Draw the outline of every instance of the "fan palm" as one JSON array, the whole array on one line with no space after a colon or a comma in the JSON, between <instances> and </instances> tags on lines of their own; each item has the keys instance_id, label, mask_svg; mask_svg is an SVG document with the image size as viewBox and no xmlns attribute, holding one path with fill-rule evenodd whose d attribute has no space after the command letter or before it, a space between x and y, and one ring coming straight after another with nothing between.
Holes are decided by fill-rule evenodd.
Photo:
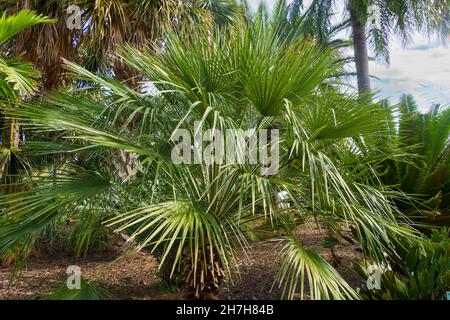
<instances>
[{"instance_id":1,"label":"fan palm","mask_svg":"<svg viewBox=\"0 0 450 320\"><path fill-rule=\"evenodd\" d=\"M89 85L74 92L53 94L46 98L24 104L21 109L7 109L7 115L16 117L30 130L53 132L57 140L34 142L28 146L30 152L65 154L64 160L29 177L23 184L26 190L2 197L2 210L5 220L0 226L0 252L15 244L26 235L32 243L50 223L62 215L104 213L104 223L120 232L126 232L139 249L149 249L159 257L162 267L168 267L170 275L181 274L186 284L198 298L216 295L225 276L233 278L236 256L246 252L256 220L270 219L274 221L287 214L296 216L284 240L286 245L279 258L285 259L278 279L285 287L288 298L293 298L299 284L303 293L307 277L311 298L318 299L359 297L337 272L313 249L304 247L294 231L297 224L314 217L323 220L333 231L344 233L350 228L367 255L377 260L383 260L385 252L394 254L394 240L411 234L395 220L396 212L389 194L381 187L371 166L360 155L361 137L380 133L385 115L382 108L370 104L368 98L358 98L336 92L331 77L341 67L331 52L301 39L287 43L272 29L260 22L242 21L228 28L198 29L182 37L172 32L167 35L162 48L156 45L146 52L128 46L119 57L147 79L141 92L107 76L97 75L74 63L64 62L72 77ZM262 164L238 163L175 163L170 156L175 143L170 139L177 128L185 128L193 136L213 128L241 130L279 129L281 139L278 146L280 151L279 172L272 176L262 175ZM117 173L111 157L117 150L133 155L133 174L123 179ZM277 205L275 198L281 192L286 194L290 207Z\"/></svg>"},{"instance_id":2,"label":"fan palm","mask_svg":"<svg viewBox=\"0 0 450 320\"><path fill-rule=\"evenodd\" d=\"M37 79L39 75L33 68L30 63L22 62L19 57L0 52L0 106L4 107L17 105L19 99L31 94L37 89L38 83ZM11 175L17 174L17 168L19 141L19 132L18 125L14 119L7 119L2 112L0 120L1 138L0 168L2 172L2 183L7 182L7 177ZM8 41L20 32L35 25L52 22L51 21L30 11L24 10L13 16L8 16L4 12L0 18L0 48L6 46Z\"/></svg>"},{"instance_id":3,"label":"fan palm","mask_svg":"<svg viewBox=\"0 0 450 320\"><path fill-rule=\"evenodd\" d=\"M0 79L0 90L2 102L15 99L19 96L23 96L31 93L37 88L37 74L28 63L21 62L19 58L10 55L2 50L0 58L0 71L3 75ZM52 22L53 21L36 14L32 11L22 10L17 15L7 16L5 11L0 18L0 45L2 49L6 46L8 41L22 31L33 26L40 24Z\"/></svg>"},{"instance_id":4,"label":"fan palm","mask_svg":"<svg viewBox=\"0 0 450 320\"><path fill-rule=\"evenodd\" d=\"M142 48L154 41L159 41L163 31L169 28L182 29L194 22L211 23L211 17L219 23L225 23L231 19L237 6L233 1L203 1L155 0L137 1L109 0L95 1L91 0L59 1L34 1L7 1L3 5L8 13L15 12L23 8L34 10L39 13L57 20L55 24L36 27L20 34L16 39L14 50L26 53L25 57L34 63L43 73L43 85L45 90L55 89L62 85L63 66L61 58L79 62L90 70L103 72L111 74L123 81L132 81L136 86L137 80L128 68L114 56L114 52L128 42L135 47ZM69 29L66 24L68 17L67 8L76 4L82 11L80 29Z\"/></svg>"},{"instance_id":5,"label":"fan palm","mask_svg":"<svg viewBox=\"0 0 450 320\"><path fill-rule=\"evenodd\" d=\"M34 1L2 1L2 8L9 13L17 12L23 8L32 9L39 13L55 19L54 24L43 24L19 33L8 43L7 52L21 53L27 60L32 62L36 69L41 71L42 75L40 88L42 92L54 90L64 85L62 58L77 62L89 69L111 75L120 80L129 82L133 86L139 86L140 77L113 53L127 43L137 48L142 48L153 42L160 41L163 31L170 28L181 30L196 22L212 24L212 19L218 23L227 23L232 20L237 5L232 1L196 1L188 2L176 0L162 1L130 1L116 0L94 1L87 0L65 1ZM66 24L66 20L70 18L66 10L72 5L78 5L82 11L80 29L69 29ZM17 146L18 138L21 134L28 139L33 139L29 132L20 132L18 127L14 135ZM117 163L117 167L122 168L129 166L131 159L125 159ZM19 168L24 166L15 166Z\"/></svg>"}]
</instances>

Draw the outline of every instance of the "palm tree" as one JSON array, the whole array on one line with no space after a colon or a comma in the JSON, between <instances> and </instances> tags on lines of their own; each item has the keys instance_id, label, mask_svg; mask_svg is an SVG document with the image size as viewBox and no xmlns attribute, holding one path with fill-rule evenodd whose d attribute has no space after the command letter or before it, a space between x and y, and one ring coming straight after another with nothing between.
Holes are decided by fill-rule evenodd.
<instances>
[{"instance_id":1,"label":"palm tree","mask_svg":"<svg viewBox=\"0 0 450 320\"><path fill-rule=\"evenodd\" d=\"M11 42L9 50L13 52L20 53L28 60L32 62L36 69L41 71L42 76L41 80L40 93L44 93L71 84L64 81L64 73L62 58L79 63L92 71L108 74L121 81L129 82L133 86L139 86L141 78L131 69L114 53L127 43L137 48L143 48L151 43L162 41L165 30L172 29L182 30L194 23L205 23L209 25L215 22L222 24L230 23L238 7L235 1L222 1L218 0L204 1L155 0L139 1L108 0L100 1L89 0L61 1L57 0L45 1L26 1L7 1L2 4L6 12L13 13L24 8L33 10L56 20L54 24L44 24L26 30L17 34ZM77 5L82 9L81 30L67 28L66 21L69 17L66 12L69 5ZM124 168L129 165L130 159L123 159L116 166ZM24 133L17 132L16 136L23 134L29 139L29 133Z\"/></svg>"},{"instance_id":2,"label":"palm tree","mask_svg":"<svg viewBox=\"0 0 450 320\"><path fill-rule=\"evenodd\" d=\"M167 268L170 275L180 274L195 296L206 298L216 296L224 277L233 278L237 254L245 253L262 220L285 221L285 237L277 240L286 243L279 257L284 260L278 279L285 288L284 295L292 299L299 286L303 297L306 282L310 284L310 297L317 299L359 298L357 294L327 261L314 250L303 245L294 230L312 217L322 221L334 232L359 241L366 255L378 261L385 260L385 253L393 253L394 241L410 234L396 220L397 212L389 193L383 189L370 165L360 154L361 138L380 134L385 115L383 108L369 104L369 100L336 92L331 76L341 67L331 51L300 39L287 43L274 29L259 21L240 21L226 28L204 29L199 27L187 34L168 33L162 47L155 44L147 52L127 46L119 56L147 80L142 91L102 74L97 75L74 63L65 61L67 69L76 80L89 84L76 91L58 93L6 110L8 116L17 118L31 130L53 132L51 141L33 141L27 149L40 153L59 153L65 160L39 168L39 172L24 179L22 191L1 197L3 221L0 225L0 254L25 238L27 244L34 242L50 224L62 216L100 214L104 223L118 232L126 232L139 249L148 249L159 257L161 266ZM185 128L192 136L201 133L208 137L207 129L259 130L264 129L280 129L279 156L279 172L270 177L261 172L262 164L216 162L217 152L209 163L177 163L171 157L175 143L170 139L177 128ZM117 150L133 155L133 174L123 178L118 175L112 159ZM281 192L287 195L288 207L278 205L274 199ZM236 149L244 148L245 143L238 140ZM277 140L271 135L270 144Z\"/></svg>"},{"instance_id":3,"label":"palm tree","mask_svg":"<svg viewBox=\"0 0 450 320\"><path fill-rule=\"evenodd\" d=\"M261 2L255 14L248 7L244 6L245 15L250 19L257 19L268 25L272 25L276 29L279 36L284 37L286 41L292 41L302 38L308 41L314 41L325 47L336 49L340 49L352 45L349 40L339 38L339 33L346 29L349 25L351 21L347 20L336 24L330 24L325 27L319 28L315 25L317 21L313 20L309 13L314 9L313 2L310 7L304 7L303 3L295 2L290 2L286 0L279 0L271 13L265 3Z\"/></svg>"},{"instance_id":4,"label":"palm tree","mask_svg":"<svg viewBox=\"0 0 450 320\"><path fill-rule=\"evenodd\" d=\"M8 16L4 12L0 18L0 48L5 49L5 52L0 51L0 106L2 109L9 106L13 107L18 103L20 99L26 96L30 96L38 87L38 79L39 73L35 71L30 63L22 62L18 56L11 55L8 51L8 42L16 35L24 30L39 24L48 23L53 21L30 11L24 10L13 16ZM18 151L20 139L18 123L12 118L8 118L1 112L0 125L2 131L1 140L0 166L2 173L2 184L7 183L10 176L17 175L18 161ZM10 189L6 187L6 193Z\"/></svg>"},{"instance_id":5,"label":"palm tree","mask_svg":"<svg viewBox=\"0 0 450 320\"><path fill-rule=\"evenodd\" d=\"M448 21L444 18L450 10L450 3L445 0L409 0L405 1L391 0L371 0L367 1L355 0L346 0L344 5L346 17L351 23L358 87L360 92L370 92L369 55L369 46L373 47L376 57L381 57L389 63L389 42L393 35L400 35L406 44L410 40L411 32L418 31L430 32L437 30L444 33L448 31ZM313 0L308 9L306 15L314 24L319 38L329 28L335 13L333 9L336 5L336 0ZM304 8L304 0L294 0L290 6Z\"/></svg>"},{"instance_id":6,"label":"palm tree","mask_svg":"<svg viewBox=\"0 0 450 320\"><path fill-rule=\"evenodd\" d=\"M336 63L344 64L344 68L341 69L333 76L337 78L347 77L354 74L346 67L349 63L353 62L354 58L347 55L344 49L352 45L350 39L344 39L339 37L340 33L350 25L350 20L345 20L336 24L332 24L323 28L317 28L316 23L308 13L315 8L313 2L310 7L304 8L297 2L290 3L286 0L282 0L277 2L272 13L270 13L264 2L261 2L256 14L247 9L246 15L250 18L261 22L267 27L274 29L278 36L287 42L294 42L300 39L303 41L314 42L321 47L331 49L336 57Z\"/></svg>"},{"instance_id":7,"label":"palm tree","mask_svg":"<svg viewBox=\"0 0 450 320\"><path fill-rule=\"evenodd\" d=\"M3 6L7 12L12 13L22 9L30 9L58 21L52 25L42 25L20 33L15 42L14 49L18 52L25 52L25 58L31 61L43 73L43 87L46 91L58 88L63 85L63 71L62 58L79 62L90 70L103 72L113 75L122 81L130 81L137 86L138 80L113 53L128 43L140 49L155 41L160 41L165 30L172 28L182 29L198 21L211 24L213 19L219 23L227 23L235 14L234 10L237 6L234 1L224 1L212 0L208 1L150 0L143 1L105 0L100 1L90 0L54 0L48 1L28 0L26 1L7 1ZM66 26L67 10L71 5L78 5L82 11L81 22L82 29L70 29Z\"/></svg>"}]
</instances>

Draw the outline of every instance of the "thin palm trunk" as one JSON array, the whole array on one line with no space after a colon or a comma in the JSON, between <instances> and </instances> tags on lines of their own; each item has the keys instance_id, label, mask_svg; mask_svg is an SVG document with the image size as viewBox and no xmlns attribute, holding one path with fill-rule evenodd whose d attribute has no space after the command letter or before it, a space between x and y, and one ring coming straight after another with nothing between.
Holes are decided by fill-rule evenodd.
<instances>
[{"instance_id":1,"label":"thin palm trunk","mask_svg":"<svg viewBox=\"0 0 450 320\"><path fill-rule=\"evenodd\" d=\"M365 29L365 25L358 17L352 9L351 12L351 16L353 36L355 63L357 75L358 89L360 93L362 93L370 91L369 64L367 41Z\"/></svg>"},{"instance_id":2,"label":"thin palm trunk","mask_svg":"<svg viewBox=\"0 0 450 320\"><path fill-rule=\"evenodd\" d=\"M19 125L15 119L8 119L10 120L4 118L4 126L2 134L3 148L9 150L8 159L5 163L3 168L2 177L2 181L4 184L4 192L8 194L16 192L15 185L16 179L20 165L15 153L19 147L20 139L20 130Z\"/></svg>"}]
</instances>

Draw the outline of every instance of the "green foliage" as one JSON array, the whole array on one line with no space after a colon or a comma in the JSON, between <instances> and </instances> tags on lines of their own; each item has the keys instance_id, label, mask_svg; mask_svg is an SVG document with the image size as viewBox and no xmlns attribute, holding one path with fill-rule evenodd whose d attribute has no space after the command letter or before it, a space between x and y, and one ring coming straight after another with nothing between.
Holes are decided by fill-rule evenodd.
<instances>
[{"instance_id":1,"label":"green foliage","mask_svg":"<svg viewBox=\"0 0 450 320\"><path fill-rule=\"evenodd\" d=\"M229 25L235 20L240 12L240 6L237 0L200 0L195 3L196 7L197 6L204 9L210 13L214 21L215 25L220 27Z\"/></svg>"},{"instance_id":2,"label":"green foliage","mask_svg":"<svg viewBox=\"0 0 450 320\"><path fill-rule=\"evenodd\" d=\"M33 26L44 23L49 23L54 22L54 20L46 18L41 15L37 15L35 12L27 10L21 10L15 15L7 16L5 11L0 18L0 44L3 44L17 34L22 31Z\"/></svg>"},{"instance_id":3,"label":"green foliage","mask_svg":"<svg viewBox=\"0 0 450 320\"><path fill-rule=\"evenodd\" d=\"M418 218L422 216L429 218L428 222L432 221L443 224L449 224L450 194L450 109L436 105L423 115L419 110L412 96L404 96L399 106L390 110L391 113L389 123L390 130L389 143L400 148L404 156L400 161L384 161L379 170L384 183L395 186L402 192L418 198L411 204L400 204L402 209L407 213ZM398 118L398 128L396 122Z\"/></svg>"},{"instance_id":4,"label":"green foliage","mask_svg":"<svg viewBox=\"0 0 450 320\"><path fill-rule=\"evenodd\" d=\"M31 64L22 62L17 57L2 57L0 54L0 103L4 103L4 100L13 99L17 96L31 93L36 89L37 85L36 79L39 74L32 68ZM21 32L26 29L39 24L55 22L53 20L45 18L41 15L37 15L34 11L22 10L15 15L7 16L5 11L0 17L0 45L5 45L7 41Z\"/></svg>"},{"instance_id":5,"label":"green foliage","mask_svg":"<svg viewBox=\"0 0 450 320\"><path fill-rule=\"evenodd\" d=\"M415 241L405 243L398 251L399 256L393 262L390 267L382 272L381 277L380 289L374 289L372 290L364 289L360 292L363 297L367 299L399 300L408 299L420 300L424 299L431 300L446 300L446 292L450 290L450 240L448 228L444 228L439 231L435 230L429 239L425 237ZM369 276L361 265L354 267L364 280Z\"/></svg>"},{"instance_id":6,"label":"green foliage","mask_svg":"<svg viewBox=\"0 0 450 320\"><path fill-rule=\"evenodd\" d=\"M91 281L87 281L81 278L80 289L69 289L65 281L62 283L55 285L54 288L42 296L40 299L49 300L82 300L80 301L89 300L112 300L116 298L109 292L96 283Z\"/></svg>"},{"instance_id":7,"label":"green foliage","mask_svg":"<svg viewBox=\"0 0 450 320\"><path fill-rule=\"evenodd\" d=\"M183 284L182 285L182 281L167 280L163 280L160 285L160 291L163 293L176 293L180 292Z\"/></svg>"},{"instance_id":8,"label":"green foliage","mask_svg":"<svg viewBox=\"0 0 450 320\"><path fill-rule=\"evenodd\" d=\"M337 35L350 26L350 22L347 18L335 24L332 23L333 8L333 0L317 1L312 1L308 6L302 1L293 1L289 2L282 0L277 3L274 13L273 23L279 31L284 34L288 35L288 39L302 36L310 39L314 39L319 44L326 47L337 48L347 47L351 45L351 40L338 38Z\"/></svg>"},{"instance_id":9,"label":"green foliage","mask_svg":"<svg viewBox=\"0 0 450 320\"><path fill-rule=\"evenodd\" d=\"M53 20L48 19L29 10L22 10L14 15L7 16L5 11L0 17L0 46L2 49L0 52L0 128L1 132L0 137L1 144L0 149L0 197L3 193L7 193L15 190L20 169L24 169L26 161L20 153L19 146L20 134L18 125L14 119L6 117L3 110L6 108L14 107L21 99L34 93L38 87L38 81L39 73L35 71L30 63L22 62L20 58L9 53L9 43L12 38L27 29L36 25L53 22ZM20 250L15 249L3 255L3 259L9 258L15 261L21 255ZM26 250L22 251L26 254L32 249L25 244Z\"/></svg>"},{"instance_id":10,"label":"green foliage","mask_svg":"<svg viewBox=\"0 0 450 320\"><path fill-rule=\"evenodd\" d=\"M31 0L26 3L27 7L42 15L54 18L55 24L38 26L15 37L14 49L24 53L26 59L32 61L34 66L38 67L44 75L42 83L44 89L48 91L63 87L63 74L62 58L78 61L89 70L104 73L124 81L128 81L137 86L139 75L135 73L122 62L116 60L115 53L127 43L141 49L154 42L161 41L165 32L169 29L183 30L188 32L192 25L201 24L211 25L215 22L225 26L232 21L239 10L237 2L233 0L196 0L190 1L168 0L106 0L102 1L92 0ZM83 9L80 23L83 28L71 30L66 26L67 14L67 8L72 5L76 5ZM2 0L2 9L11 15L16 13L22 9L23 4L16 1Z\"/></svg>"},{"instance_id":11,"label":"green foliage","mask_svg":"<svg viewBox=\"0 0 450 320\"><path fill-rule=\"evenodd\" d=\"M281 251L283 262L278 274L277 279L281 284L285 284L283 289L281 299L286 295L292 300L294 297L300 282L300 299L304 299L305 284L305 280L307 280L309 291L309 296L312 300L331 299L358 299L358 295L333 268L329 263L325 260L313 249L306 249L295 239L287 239L287 243Z\"/></svg>"},{"instance_id":12,"label":"green foliage","mask_svg":"<svg viewBox=\"0 0 450 320\"><path fill-rule=\"evenodd\" d=\"M366 255L377 261L385 261L384 252L395 255L395 242L412 235L393 204L394 195L384 190L370 164L361 152L365 140L387 131L384 120L386 111L370 102L370 97L362 97L336 92L340 84L333 81L333 75L341 70L342 62L329 50L301 38L288 42L272 28L258 20L237 22L228 28L198 29L188 35L169 32L162 46L154 45L148 52L126 46L120 57L138 71L156 92L143 91L102 75L97 75L74 63L64 62L74 80L84 84L75 90L53 94L25 103L19 108L4 108L7 115L18 120L28 132L48 134L41 139L23 143L24 150L40 157L46 153L60 156L55 163L44 162L19 184L17 192L2 196L2 214L7 220L0 225L0 253L18 244L26 233L34 240L54 221L64 216L73 216L88 228L75 228L75 241L80 252L85 252L100 222L118 232L126 233L139 249L149 249L158 256L161 268L168 268L172 277L182 277L184 283L198 298L216 294L224 278L234 278L237 254L244 255L248 248L253 221L265 219L291 225L282 228L289 240L281 257L285 262L279 281L286 286L286 297L292 298L297 287L304 293L306 273L313 298L331 299L358 298L335 269L310 248L303 248L293 232L296 226L313 217L319 217L337 234L345 227L352 228ZM193 136L195 121L201 121L203 133L208 129L249 129L274 128L280 130L280 170L276 175L266 176L261 173L261 164L174 163L169 154L175 144L169 139L177 128L187 128ZM277 204L275 198L281 192L287 195L288 208ZM278 219L289 211L293 217Z\"/></svg>"},{"instance_id":13,"label":"green foliage","mask_svg":"<svg viewBox=\"0 0 450 320\"><path fill-rule=\"evenodd\" d=\"M88 210L83 210L78 216L76 215L71 217L75 222L75 223L68 239L69 245L75 252L79 256L83 255L85 256L89 253L105 251L110 243L112 242L112 232L104 226L103 221L107 218L104 214L103 210L96 209Z\"/></svg>"},{"instance_id":14,"label":"green foliage","mask_svg":"<svg viewBox=\"0 0 450 320\"><path fill-rule=\"evenodd\" d=\"M0 196L1 201L2 219L0 226L1 239L0 244L0 255L8 252L9 248L24 241L29 245L35 242L53 221L62 216L82 211L88 213L93 206L99 205L95 196L110 186L108 180L99 173L88 172L78 167L71 167L61 171L57 177L50 175L27 180L17 185L23 191L13 194ZM82 251L83 246L89 246L85 236L89 234L89 229L76 231L83 235L79 240L78 251ZM15 214L9 215L3 213L10 212ZM91 203L86 203L87 199L91 199ZM28 251L24 250L24 254Z\"/></svg>"}]
</instances>

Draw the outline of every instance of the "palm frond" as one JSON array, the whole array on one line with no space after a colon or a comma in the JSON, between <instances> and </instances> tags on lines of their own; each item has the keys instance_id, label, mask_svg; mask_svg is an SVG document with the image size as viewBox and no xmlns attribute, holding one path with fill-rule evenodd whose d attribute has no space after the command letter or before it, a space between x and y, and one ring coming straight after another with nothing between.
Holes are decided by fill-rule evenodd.
<instances>
[{"instance_id":1,"label":"palm frond","mask_svg":"<svg viewBox=\"0 0 450 320\"><path fill-rule=\"evenodd\" d=\"M46 23L51 23L56 21L46 18L42 15L38 15L34 12L29 10L22 10L17 13L18 14L7 16L6 12L3 13L0 18L0 44L4 44L5 42L13 37L20 32L26 29L39 24Z\"/></svg>"},{"instance_id":2,"label":"palm frond","mask_svg":"<svg viewBox=\"0 0 450 320\"><path fill-rule=\"evenodd\" d=\"M308 294L311 300L331 299L342 300L355 299L359 298L358 294L352 289L332 266L325 260L312 248L304 248L299 241L293 238L288 238L285 245L281 250L280 255L283 261L277 277L276 281L283 285L282 297L286 296L290 299L295 299L298 288L300 289L300 299L304 299L305 295L305 291L309 289Z\"/></svg>"}]
</instances>

